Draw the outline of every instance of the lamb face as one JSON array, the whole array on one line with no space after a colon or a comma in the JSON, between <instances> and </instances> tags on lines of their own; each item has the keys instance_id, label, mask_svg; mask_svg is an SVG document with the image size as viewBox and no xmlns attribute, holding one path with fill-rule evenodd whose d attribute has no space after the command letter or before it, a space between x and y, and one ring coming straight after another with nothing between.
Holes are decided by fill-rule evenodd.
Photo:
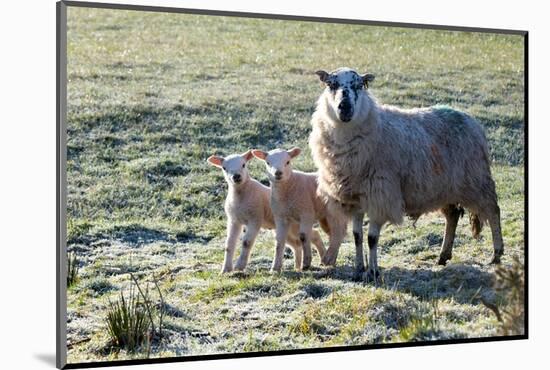
<instances>
[{"instance_id":1,"label":"lamb face","mask_svg":"<svg viewBox=\"0 0 550 370\"><path fill-rule=\"evenodd\" d=\"M269 152L265 152L258 150L253 150L253 155L264 161L266 167L266 171L270 182L275 183L288 181L292 173L291 160L298 155L302 151L298 148L293 148L292 150L288 151L281 149L274 149Z\"/></svg>"},{"instance_id":2,"label":"lamb face","mask_svg":"<svg viewBox=\"0 0 550 370\"><path fill-rule=\"evenodd\" d=\"M348 68L340 68L330 73L321 70L316 72L320 79L326 86L324 94L328 106L339 120L343 122L348 122L353 121L356 116L360 102L360 98L365 95L365 87L369 82L374 80L374 75L370 74L360 75L355 71Z\"/></svg>"},{"instance_id":3,"label":"lamb face","mask_svg":"<svg viewBox=\"0 0 550 370\"><path fill-rule=\"evenodd\" d=\"M222 169L225 178L228 184L235 186L241 186L247 182L250 178L246 164L252 157L251 151L248 151L242 155L238 154L233 154L226 157L225 158L216 156L212 156L208 158L208 162L213 165Z\"/></svg>"}]
</instances>

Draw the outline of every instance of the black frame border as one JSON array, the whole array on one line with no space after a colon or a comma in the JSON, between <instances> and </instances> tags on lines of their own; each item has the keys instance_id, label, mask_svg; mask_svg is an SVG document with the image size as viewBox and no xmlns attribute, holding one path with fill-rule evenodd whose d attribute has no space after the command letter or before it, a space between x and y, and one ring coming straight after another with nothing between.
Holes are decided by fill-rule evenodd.
<instances>
[{"instance_id":1,"label":"black frame border","mask_svg":"<svg viewBox=\"0 0 550 370\"><path fill-rule=\"evenodd\" d=\"M381 349L493 342L529 339L528 260L528 130L528 116L529 112L528 95L528 30L499 29L455 26L364 20L291 15L197 9L155 6L74 1L63 0L56 3L56 177L56 325L56 367L60 369L71 369L182 362L305 354ZM67 251L66 236L66 208L67 204L66 153L67 95L67 7L76 7L172 13L264 19L318 22L437 30L519 35L524 38L524 216L524 222L525 314L525 326L523 335L412 342L313 348L258 352L228 353L160 358L71 363L67 363L66 330L67 307L66 302L66 255Z\"/></svg>"}]
</instances>

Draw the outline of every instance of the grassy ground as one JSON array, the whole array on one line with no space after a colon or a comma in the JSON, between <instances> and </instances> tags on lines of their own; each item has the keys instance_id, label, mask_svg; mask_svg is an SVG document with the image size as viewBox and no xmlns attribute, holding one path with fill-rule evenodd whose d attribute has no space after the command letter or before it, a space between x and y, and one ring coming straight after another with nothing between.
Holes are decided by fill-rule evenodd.
<instances>
[{"instance_id":1,"label":"grassy ground","mask_svg":"<svg viewBox=\"0 0 550 370\"><path fill-rule=\"evenodd\" d=\"M381 235L379 261L383 274L380 288L351 281L354 250L350 236L343 244L335 272L316 267L310 272L293 273L291 256L285 260L285 273L275 276L268 273L275 241L268 231L259 236L247 274L218 275L222 260L225 223L222 205L226 190L221 173L206 165L205 158L214 153L225 155L255 147L267 149L297 145L306 150L295 166L303 170L315 170L307 146L310 116L321 88L313 71L347 66L377 74L371 90L383 102L405 107L447 104L475 115L483 125L490 141L501 209L506 254L502 263L509 264L513 255L523 258L524 235L523 130L523 46L520 36L512 36L220 17L68 8L68 250L76 252L81 264L79 282L68 290L68 332L69 362L144 357L144 352L128 353L111 348L104 323L106 305L130 285L129 271L144 280L159 276L168 315L164 339L153 344L152 357L285 349L488 336L495 335L497 324L493 314L479 302L479 296L496 299L491 286L493 267L486 266L492 251L489 228L484 230L481 242L471 239L466 218L460 221L453 259L446 267L435 266L443 233L443 219L435 214L423 216L413 228L409 221L400 227L388 226ZM251 174L265 182L260 163L251 162Z\"/></svg>"}]
</instances>

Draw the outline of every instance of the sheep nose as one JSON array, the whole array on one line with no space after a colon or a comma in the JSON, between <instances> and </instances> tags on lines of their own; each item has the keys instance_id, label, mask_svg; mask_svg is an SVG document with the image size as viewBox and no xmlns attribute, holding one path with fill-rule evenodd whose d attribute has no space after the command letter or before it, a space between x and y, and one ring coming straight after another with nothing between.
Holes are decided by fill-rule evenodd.
<instances>
[{"instance_id":1,"label":"sheep nose","mask_svg":"<svg viewBox=\"0 0 550 370\"><path fill-rule=\"evenodd\" d=\"M350 102L346 100L343 100L339 103L338 108L338 109L342 111L346 111L350 110L351 106Z\"/></svg>"},{"instance_id":2,"label":"sheep nose","mask_svg":"<svg viewBox=\"0 0 550 370\"><path fill-rule=\"evenodd\" d=\"M282 175L282 171L278 170L276 170L275 173L275 177L280 178Z\"/></svg>"},{"instance_id":3,"label":"sheep nose","mask_svg":"<svg viewBox=\"0 0 550 370\"><path fill-rule=\"evenodd\" d=\"M233 176L233 180L236 182L240 182L241 180L241 175L239 174L234 174Z\"/></svg>"}]
</instances>

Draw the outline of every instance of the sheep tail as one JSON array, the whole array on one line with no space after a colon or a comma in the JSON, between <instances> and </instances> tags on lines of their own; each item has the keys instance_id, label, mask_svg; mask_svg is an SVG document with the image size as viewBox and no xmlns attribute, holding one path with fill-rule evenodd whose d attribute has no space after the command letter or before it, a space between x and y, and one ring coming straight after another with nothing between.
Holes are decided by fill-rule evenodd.
<instances>
[{"instance_id":1,"label":"sheep tail","mask_svg":"<svg viewBox=\"0 0 550 370\"><path fill-rule=\"evenodd\" d=\"M472 234L475 239L479 239L483 224L482 223L478 215L474 213L470 213L469 218Z\"/></svg>"}]
</instances>

